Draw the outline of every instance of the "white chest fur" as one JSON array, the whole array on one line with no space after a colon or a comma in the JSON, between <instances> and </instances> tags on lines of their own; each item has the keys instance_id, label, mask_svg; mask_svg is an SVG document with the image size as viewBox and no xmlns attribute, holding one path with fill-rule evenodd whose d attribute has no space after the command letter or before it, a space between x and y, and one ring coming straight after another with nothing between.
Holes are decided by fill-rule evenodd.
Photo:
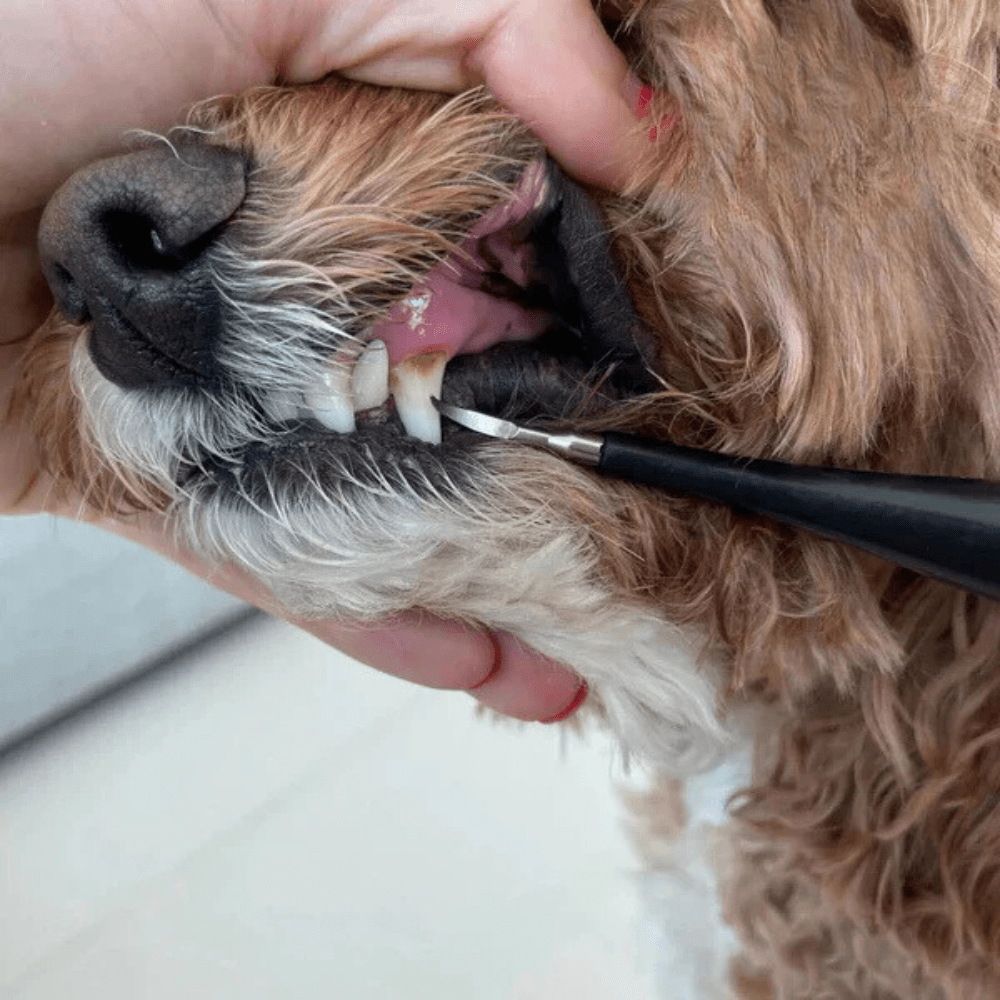
<instances>
[{"instance_id":1,"label":"white chest fur","mask_svg":"<svg viewBox=\"0 0 1000 1000\"><path fill-rule=\"evenodd\" d=\"M646 866L639 878L644 912L644 940L654 969L658 995L665 1000L734 1000L729 981L729 962L739 949L735 931L724 922L721 879L729 864L730 846L725 832L727 799L748 782L750 772L749 751L739 750L712 771L690 778L682 785L668 779L633 803L636 844Z\"/></svg>"}]
</instances>

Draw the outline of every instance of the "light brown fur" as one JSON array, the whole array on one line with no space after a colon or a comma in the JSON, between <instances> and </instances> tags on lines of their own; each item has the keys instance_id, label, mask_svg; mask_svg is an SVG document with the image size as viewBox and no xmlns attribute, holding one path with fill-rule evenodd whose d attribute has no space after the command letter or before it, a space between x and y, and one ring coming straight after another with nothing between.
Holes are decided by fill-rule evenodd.
<instances>
[{"instance_id":1,"label":"light brown fur","mask_svg":"<svg viewBox=\"0 0 1000 1000\"><path fill-rule=\"evenodd\" d=\"M650 146L630 193L601 199L641 319L655 335L663 392L590 419L593 428L622 427L731 453L885 470L1000 478L1000 175L998 167L1000 9L990 0L625 0L605 9L641 75L663 95L653 114L680 112L680 123ZM729 884L728 912L747 946L733 979L744 998L964 999L1000 994L1000 608L838 546L699 502L596 481L534 452L505 456L507 479L528 498L542 483L558 514L588 527L604 577L622 597L643 599L681 625L697 626L727 662L731 699L761 699L780 712L781 730L767 735L753 784L737 800L733 831L741 861ZM505 197L510 185L481 181L500 158L523 163L535 146L509 119L475 102L419 132L443 100L336 84L297 92L267 91L202 108L194 121L255 150L275 151L288 194L245 222L263 253L321 268L376 316L458 241L471 219ZM66 382L69 347L79 332L55 317L37 336L19 405L30 407L55 471L96 502L117 507L134 495L111 481L88 447ZM349 210L352 201L393 205L392 215Z\"/></svg>"}]
</instances>

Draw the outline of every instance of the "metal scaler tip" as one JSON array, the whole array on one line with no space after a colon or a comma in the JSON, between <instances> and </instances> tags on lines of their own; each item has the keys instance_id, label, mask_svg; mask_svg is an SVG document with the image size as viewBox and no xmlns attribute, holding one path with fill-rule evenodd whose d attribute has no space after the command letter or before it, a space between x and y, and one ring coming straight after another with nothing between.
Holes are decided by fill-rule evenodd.
<instances>
[{"instance_id":1,"label":"metal scaler tip","mask_svg":"<svg viewBox=\"0 0 1000 1000\"><path fill-rule=\"evenodd\" d=\"M555 434L522 427L512 422L442 402L432 397L433 403L440 413L463 427L486 436L540 447L577 463L594 467L599 463L604 442L601 438L575 434Z\"/></svg>"}]
</instances>

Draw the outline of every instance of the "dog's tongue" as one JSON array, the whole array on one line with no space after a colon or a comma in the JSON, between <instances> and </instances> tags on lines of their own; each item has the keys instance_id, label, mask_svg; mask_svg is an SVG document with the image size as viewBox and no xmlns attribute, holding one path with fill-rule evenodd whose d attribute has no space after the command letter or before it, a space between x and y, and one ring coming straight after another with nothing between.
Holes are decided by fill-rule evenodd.
<instances>
[{"instance_id":1,"label":"dog's tongue","mask_svg":"<svg viewBox=\"0 0 1000 1000\"><path fill-rule=\"evenodd\" d=\"M517 234L517 225L538 205L544 193L545 165L541 159L527 166L512 200L486 213L470 231L458 252L436 267L391 310L386 319L374 325L373 337L382 340L387 346L390 366L408 357L431 351L444 351L449 359L457 355L479 353L502 341L530 340L542 333L551 320L550 314L541 309L527 309L505 299L496 298L479 289L486 272L497 270L497 261L504 276L524 289L527 285L523 245Z\"/></svg>"}]
</instances>

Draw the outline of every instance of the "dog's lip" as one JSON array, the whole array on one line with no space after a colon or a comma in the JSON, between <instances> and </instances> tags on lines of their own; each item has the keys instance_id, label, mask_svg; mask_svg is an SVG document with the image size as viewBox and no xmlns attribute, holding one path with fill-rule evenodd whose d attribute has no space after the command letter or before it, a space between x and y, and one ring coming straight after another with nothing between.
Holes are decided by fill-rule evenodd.
<instances>
[{"instance_id":1,"label":"dog's lip","mask_svg":"<svg viewBox=\"0 0 1000 1000\"><path fill-rule=\"evenodd\" d=\"M198 377L196 372L163 350L148 337L111 301L102 297L100 314L91 324L87 340L88 350L95 367L107 378L116 384L122 384L122 374L108 358L119 352L123 343L128 345L129 349L145 361L141 372L156 372L156 378L167 377L176 382L192 382ZM109 348L106 341L110 338L115 348ZM140 387L146 383L140 382Z\"/></svg>"}]
</instances>

